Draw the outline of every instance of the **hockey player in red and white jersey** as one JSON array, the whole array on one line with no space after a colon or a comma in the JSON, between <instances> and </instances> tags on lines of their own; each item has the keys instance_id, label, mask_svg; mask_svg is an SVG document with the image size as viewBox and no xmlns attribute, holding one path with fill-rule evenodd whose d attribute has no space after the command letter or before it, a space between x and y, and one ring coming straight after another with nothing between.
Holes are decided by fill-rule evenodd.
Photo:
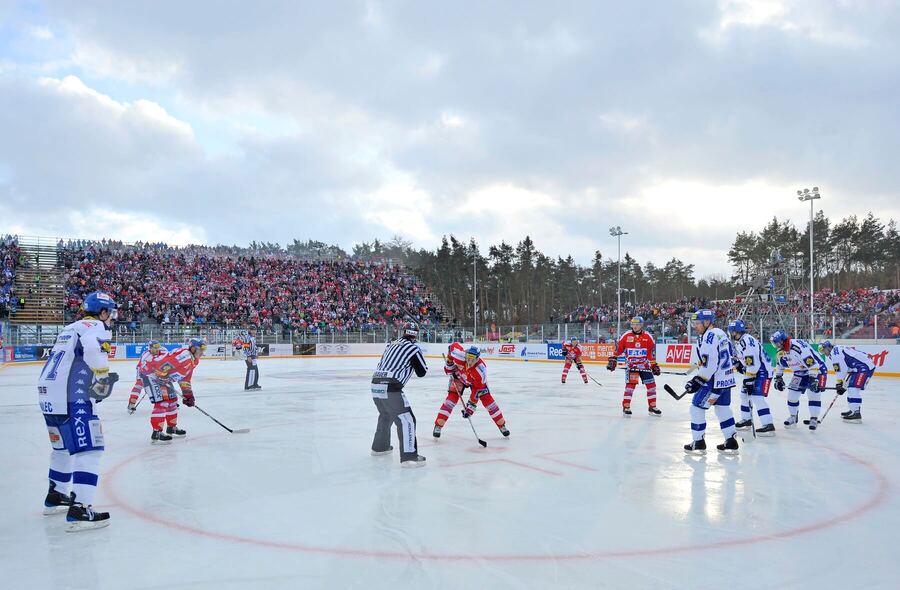
<instances>
[{"instance_id":1,"label":"hockey player in red and white jersey","mask_svg":"<svg viewBox=\"0 0 900 590\"><path fill-rule=\"evenodd\" d=\"M183 404L191 408L194 404L194 396L191 383L193 372L207 348L203 338L192 338L187 345L156 357L146 365L152 371L149 377L149 396L154 405L150 420L152 429L151 444L171 443L173 437L183 438L186 434L185 430L178 428L177 423L178 396L174 386L177 382L180 388ZM167 431L162 432L164 423Z\"/></svg>"},{"instance_id":2,"label":"hockey player in red and white jersey","mask_svg":"<svg viewBox=\"0 0 900 590\"><path fill-rule=\"evenodd\" d=\"M474 414L479 399L505 438L510 435L504 416L492 395L487 384L487 371L485 363L480 357L480 350L474 346L465 351L460 343L454 343L449 348L444 371L450 378L447 397L438 412L433 433L434 438L439 438L443 427L467 387L471 392L463 410L463 416L467 418Z\"/></svg>"},{"instance_id":3,"label":"hockey player in red and white jersey","mask_svg":"<svg viewBox=\"0 0 900 590\"><path fill-rule=\"evenodd\" d=\"M146 346L136 366L136 380L130 394L127 408L130 414L135 412L138 401L138 396L144 388L149 386L149 375L153 372L148 367L152 360L166 352L162 347L160 342L151 339Z\"/></svg>"},{"instance_id":4,"label":"hockey player in red and white jersey","mask_svg":"<svg viewBox=\"0 0 900 590\"><path fill-rule=\"evenodd\" d=\"M647 387L648 410L651 416L661 416L661 412L656 406L656 389L655 376L660 374L660 368L656 361L655 352L656 345L652 336L643 329L644 321L642 317L637 316L631 320L631 331L625 333L620 337L616 351L615 356L609 358L607 367L608 371L615 371L617 364L617 357L624 355L626 364L626 383L623 401L623 415L631 416L631 406L632 396L639 380Z\"/></svg>"},{"instance_id":5,"label":"hockey player in red and white jersey","mask_svg":"<svg viewBox=\"0 0 900 590\"><path fill-rule=\"evenodd\" d=\"M580 373L584 383L588 384L588 377L582 361L582 352L577 338L572 338L570 343L563 343L562 350L562 354L565 360L563 371L561 377L561 383L565 384L569 370L574 362Z\"/></svg>"}]
</instances>

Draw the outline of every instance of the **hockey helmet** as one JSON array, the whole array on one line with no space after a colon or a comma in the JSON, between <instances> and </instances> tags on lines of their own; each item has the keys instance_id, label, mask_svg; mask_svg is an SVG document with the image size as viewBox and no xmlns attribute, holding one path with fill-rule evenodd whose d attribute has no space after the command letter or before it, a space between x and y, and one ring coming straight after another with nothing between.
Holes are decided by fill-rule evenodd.
<instances>
[{"instance_id":1,"label":"hockey helmet","mask_svg":"<svg viewBox=\"0 0 900 590\"><path fill-rule=\"evenodd\" d=\"M418 339L419 335L419 329L416 323L409 322L404 325L403 337L412 340Z\"/></svg>"},{"instance_id":2,"label":"hockey helmet","mask_svg":"<svg viewBox=\"0 0 900 590\"><path fill-rule=\"evenodd\" d=\"M111 319L116 319L116 314L117 305L111 296L100 291L96 291L88 295L84 300L82 305L85 312L91 314L96 314L105 309L109 310Z\"/></svg>"},{"instance_id":3,"label":"hockey helmet","mask_svg":"<svg viewBox=\"0 0 900 590\"><path fill-rule=\"evenodd\" d=\"M786 348L790 344L790 339L786 333L782 330L776 330L771 336L770 340L772 344L779 348Z\"/></svg>"}]
</instances>

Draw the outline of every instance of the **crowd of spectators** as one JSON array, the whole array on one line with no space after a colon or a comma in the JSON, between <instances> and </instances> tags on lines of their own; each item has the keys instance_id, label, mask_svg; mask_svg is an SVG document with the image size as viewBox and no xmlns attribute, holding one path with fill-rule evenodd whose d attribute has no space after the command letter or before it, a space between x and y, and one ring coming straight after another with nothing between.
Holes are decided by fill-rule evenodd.
<instances>
[{"instance_id":1,"label":"crowd of spectators","mask_svg":"<svg viewBox=\"0 0 900 590\"><path fill-rule=\"evenodd\" d=\"M882 314L884 327L890 332L900 320L900 290L883 291L873 287L856 289L836 291L825 289L815 292L813 298L817 320L816 333L831 337L840 337L858 326L870 326L876 314ZM716 312L720 325L736 317L741 308L747 303L740 298L714 301L697 298L687 298L674 302L644 303L623 302L622 318L624 322L635 316L642 316L650 330L658 334L662 332L662 324L666 326L665 332L671 335L686 334L687 330L686 320L690 313L701 308L710 308ZM612 325L616 324L616 305L611 305L597 306L581 306L564 315L552 318L551 322ZM788 316L795 316L801 319L801 324L805 325L809 310L809 291L796 291L781 306L781 313ZM766 310L764 306L757 309Z\"/></svg>"},{"instance_id":2,"label":"crowd of spectators","mask_svg":"<svg viewBox=\"0 0 900 590\"><path fill-rule=\"evenodd\" d=\"M338 261L302 260L284 253L255 256L228 248L199 246L173 247L163 244L125 244L113 241L89 242L58 243L57 255L65 271L67 313L74 318L86 294L98 289L108 292L119 302L119 321L130 324L153 322L164 325L258 325L264 330L312 334L341 333L373 330L403 322L407 310L425 326L440 323L442 318L429 290L399 266L383 263L343 260Z\"/></svg>"},{"instance_id":3,"label":"crowd of spectators","mask_svg":"<svg viewBox=\"0 0 900 590\"><path fill-rule=\"evenodd\" d=\"M5 235L0 238L0 319L5 318L11 313L16 311L19 300L16 293L15 286L16 270L25 264L18 242L18 237L13 235Z\"/></svg>"}]
</instances>

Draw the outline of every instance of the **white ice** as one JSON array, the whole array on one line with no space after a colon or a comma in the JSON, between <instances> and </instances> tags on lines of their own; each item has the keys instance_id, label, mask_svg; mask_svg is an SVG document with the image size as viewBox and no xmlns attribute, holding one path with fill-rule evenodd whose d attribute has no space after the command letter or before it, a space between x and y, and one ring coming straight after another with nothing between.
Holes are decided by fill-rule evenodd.
<instances>
[{"instance_id":1,"label":"white ice","mask_svg":"<svg viewBox=\"0 0 900 590\"><path fill-rule=\"evenodd\" d=\"M123 378L115 394L99 406L107 442L96 506L112 513L111 527L77 534L64 533L64 516L42 517L49 444L34 392L39 365L0 368L0 431L5 442L0 461L0 556L4 589L282 588L301 589L512 588L738 588L897 588L900 584L900 503L895 492L900 481L897 427L899 380L877 377L864 398L862 425L840 423L846 400L840 399L818 432L784 430L785 394L770 395L778 428L776 438L747 440L738 456L685 457L681 446L690 440L687 398L677 402L660 391L661 419L646 415L643 388L637 389L634 418L621 416L622 374L588 366L603 386L582 383L574 368L566 385L559 384L559 364L488 361L492 389L513 434L505 441L481 407L473 420L489 447L481 449L457 410L437 442L430 433L447 384L436 359L427 378L410 381L407 393L419 422L419 443L428 465L420 470L400 469L397 456L377 458L368 455L377 415L366 385L376 359L262 359L260 392L243 392L244 363L204 360L194 375L197 404L230 426L251 428L250 434L230 435L196 410L182 407L180 422L189 436L168 446L150 446L147 402L131 417L125 409L134 363L114 363ZM707 439L712 447L723 438L710 411ZM679 388L683 378L663 376L662 381ZM823 410L833 395L823 395Z\"/></svg>"}]
</instances>

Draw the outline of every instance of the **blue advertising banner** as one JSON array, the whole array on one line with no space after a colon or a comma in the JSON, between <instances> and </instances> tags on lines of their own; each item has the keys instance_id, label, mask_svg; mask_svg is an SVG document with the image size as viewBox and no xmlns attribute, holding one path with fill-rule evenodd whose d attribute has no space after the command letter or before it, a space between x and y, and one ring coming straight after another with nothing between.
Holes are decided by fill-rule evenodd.
<instances>
[{"instance_id":1,"label":"blue advertising banner","mask_svg":"<svg viewBox=\"0 0 900 590\"><path fill-rule=\"evenodd\" d=\"M547 346L547 358L551 360L561 360L564 358L562 352L562 343L549 343Z\"/></svg>"},{"instance_id":2,"label":"blue advertising banner","mask_svg":"<svg viewBox=\"0 0 900 590\"><path fill-rule=\"evenodd\" d=\"M31 361L37 361L46 358L47 354L52 347L48 345L25 345L12 347L12 362Z\"/></svg>"}]
</instances>

